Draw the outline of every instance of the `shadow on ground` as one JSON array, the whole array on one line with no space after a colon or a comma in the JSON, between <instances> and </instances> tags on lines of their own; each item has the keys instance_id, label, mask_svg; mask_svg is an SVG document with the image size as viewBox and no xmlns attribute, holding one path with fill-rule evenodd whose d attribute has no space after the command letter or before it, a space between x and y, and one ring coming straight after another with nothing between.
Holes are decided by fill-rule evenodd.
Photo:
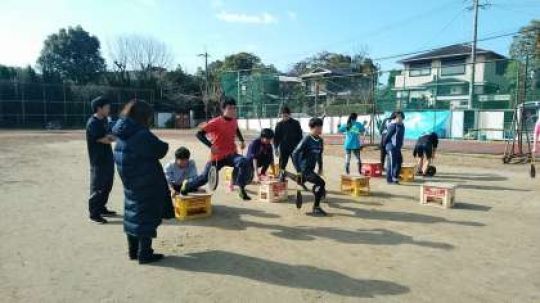
<instances>
[{"instance_id":1,"label":"shadow on ground","mask_svg":"<svg viewBox=\"0 0 540 303\"><path fill-rule=\"evenodd\" d=\"M380 245L400 245L407 244L430 248L448 250L453 249L452 245L446 243L426 241L417 241L413 237L393 231L385 229L373 229L347 230L329 227L287 226L249 221L244 219L245 216L265 217L264 212L260 211L234 207L218 205L214 207L215 216L210 219L189 221L183 223L184 225L213 227L228 230L245 230L249 228L256 228L264 230L269 230L274 236L289 240L310 241L318 239L329 239L340 243L353 244ZM266 217L272 217L272 214L266 214Z\"/></svg>"},{"instance_id":2,"label":"shadow on ground","mask_svg":"<svg viewBox=\"0 0 540 303\"><path fill-rule=\"evenodd\" d=\"M408 287L389 281L356 279L332 270L321 269L316 267L303 265L292 265L224 251L214 250L189 254L185 256L170 256L152 266L166 267L186 271L208 273L239 277L255 281L292 288L316 290L343 296L371 298L380 295L397 295L409 292Z\"/></svg>"},{"instance_id":3,"label":"shadow on ground","mask_svg":"<svg viewBox=\"0 0 540 303\"><path fill-rule=\"evenodd\" d=\"M490 191L509 191L526 192L530 192L531 190L530 189L526 189L514 188L502 186L483 185L473 184L463 184L463 181L459 182L456 182L460 184L457 184L458 188L463 189L479 190ZM428 182L435 183L442 183L453 182L452 180L442 179L433 179Z\"/></svg>"},{"instance_id":4,"label":"shadow on ground","mask_svg":"<svg viewBox=\"0 0 540 303\"><path fill-rule=\"evenodd\" d=\"M460 174L446 173L439 173L434 177L439 178L448 178L460 180L471 181L505 181L509 179L506 177L494 174L466 174L458 173Z\"/></svg>"},{"instance_id":5,"label":"shadow on ground","mask_svg":"<svg viewBox=\"0 0 540 303\"><path fill-rule=\"evenodd\" d=\"M349 211L349 214L336 214L336 216L354 217L366 220L380 220L389 221L408 222L428 224L443 223L480 227L486 225L482 223L470 221L455 221L449 220L443 217L408 212L390 211L386 211L371 209L365 209L341 205L347 200L339 202L339 198L333 198L333 200L337 200L338 203L330 203L330 207L334 208ZM470 204L466 206L473 206Z\"/></svg>"}]
</instances>

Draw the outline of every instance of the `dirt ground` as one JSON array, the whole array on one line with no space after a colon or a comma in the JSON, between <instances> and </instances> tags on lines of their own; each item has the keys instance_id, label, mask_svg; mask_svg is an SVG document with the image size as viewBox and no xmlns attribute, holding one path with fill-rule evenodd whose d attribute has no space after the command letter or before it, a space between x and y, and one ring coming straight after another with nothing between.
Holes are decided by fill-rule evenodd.
<instances>
[{"instance_id":1,"label":"dirt ground","mask_svg":"<svg viewBox=\"0 0 540 303\"><path fill-rule=\"evenodd\" d=\"M0 137L0 302L366 302L540 302L540 179L529 179L527 166L504 166L499 158L470 156L440 155L437 161L438 175L433 181L459 184L456 208L447 210L419 205L419 186L423 180L397 186L386 185L383 179L372 179L372 195L356 199L338 192L338 181L343 165L340 147L331 147L325 161L330 193L324 206L332 216L323 219L306 216L312 199L305 193L307 204L298 212L292 203L294 191L290 189L291 203L269 204L256 201L242 202L221 186L213 197L214 212L211 218L182 222L168 220L159 228L155 249L168 255L165 260L154 265L140 266L127 258L127 246L120 217L105 225L94 225L87 220L87 202L89 178L85 141L81 131L51 133L2 131ZM191 148L200 169L209 154L188 131L162 133L170 145L168 161L179 144ZM108 207L123 212L122 184L117 176ZM377 158L374 151L363 154L364 158ZM250 186L249 190L255 194L256 186Z\"/></svg>"}]
</instances>

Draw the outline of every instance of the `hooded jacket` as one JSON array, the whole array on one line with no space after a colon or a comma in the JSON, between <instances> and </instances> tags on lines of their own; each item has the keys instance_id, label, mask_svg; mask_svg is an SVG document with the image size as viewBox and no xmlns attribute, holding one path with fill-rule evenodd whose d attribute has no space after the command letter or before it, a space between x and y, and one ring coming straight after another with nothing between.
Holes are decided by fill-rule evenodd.
<instances>
[{"instance_id":1,"label":"hooded jacket","mask_svg":"<svg viewBox=\"0 0 540 303\"><path fill-rule=\"evenodd\" d=\"M162 218L170 218L173 214L172 205L169 191L162 166L159 160L167 154L168 144L160 140L146 127L129 118L121 118L114 126L113 133L118 139L114 151L114 159L120 176L124 186L124 229L127 234L139 237L155 237L157 228L161 222Z\"/></svg>"}]
</instances>

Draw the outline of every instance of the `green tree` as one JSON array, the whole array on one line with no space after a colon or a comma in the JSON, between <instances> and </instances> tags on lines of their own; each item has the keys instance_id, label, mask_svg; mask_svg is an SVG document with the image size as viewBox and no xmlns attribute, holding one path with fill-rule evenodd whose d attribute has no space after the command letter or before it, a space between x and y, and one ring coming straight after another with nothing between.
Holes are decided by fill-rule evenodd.
<instances>
[{"instance_id":1,"label":"green tree","mask_svg":"<svg viewBox=\"0 0 540 303\"><path fill-rule=\"evenodd\" d=\"M40 78L34 69L29 65L25 68L0 65L0 80L8 80L24 82L29 83L39 82Z\"/></svg>"},{"instance_id":2,"label":"green tree","mask_svg":"<svg viewBox=\"0 0 540 303\"><path fill-rule=\"evenodd\" d=\"M225 71L230 70L246 70L258 68L262 68L266 67L262 63L260 57L257 56L251 53L241 52L236 54L230 55L225 57L221 67L221 69Z\"/></svg>"},{"instance_id":3,"label":"green tree","mask_svg":"<svg viewBox=\"0 0 540 303\"><path fill-rule=\"evenodd\" d=\"M354 72L364 72L369 73L374 71L375 67L371 59L367 58L365 54L360 53L352 56L338 53L324 51L313 56L309 57L294 64L292 69L289 72L290 74L299 75L306 73L316 68L341 69L350 69Z\"/></svg>"},{"instance_id":4,"label":"green tree","mask_svg":"<svg viewBox=\"0 0 540 303\"><path fill-rule=\"evenodd\" d=\"M509 53L511 58L515 60L515 62L508 65L505 76L509 80L511 89L515 89L517 80L517 70L519 64L524 64L527 60L529 74L526 76L527 82L528 95L535 94L536 91L540 89L540 19L533 19L529 24L521 28L520 33L513 38Z\"/></svg>"},{"instance_id":5,"label":"green tree","mask_svg":"<svg viewBox=\"0 0 540 303\"><path fill-rule=\"evenodd\" d=\"M96 80L106 67L105 62L100 53L100 43L97 37L92 36L79 25L75 27L61 28L59 32L48 36L37 62L41 69L46 80L52 79L57 76L63 80L70 80L78 84L84 84Z\"/></svg>"}]
</instances>

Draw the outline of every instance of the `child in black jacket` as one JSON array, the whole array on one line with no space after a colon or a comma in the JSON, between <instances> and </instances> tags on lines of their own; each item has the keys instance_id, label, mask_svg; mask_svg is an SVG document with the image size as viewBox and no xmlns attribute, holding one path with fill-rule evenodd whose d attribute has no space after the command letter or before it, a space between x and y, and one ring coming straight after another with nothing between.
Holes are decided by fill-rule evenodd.
<instances>
[{"instance_id":1,"label":"child in black jacket","mask_svg":"<svg viewBox=\"0 0 540 303\"><path fill-rule=\"evenodd\" d=\"M293 163L300 177L299 183L308 182L314 184L312 190L315 197L315 200L313 208L313 215L320 216L326 216L327 214L320 206L320 200L326 196L325 181L320 177L323 173L323 139L320 137L322 132L323 120L319 118L313 118L309 121L310 133L304 137L293 152L292 155ZM318 165L318 173L315 172L315 166Z\"/></svg>"}]
</instances>

